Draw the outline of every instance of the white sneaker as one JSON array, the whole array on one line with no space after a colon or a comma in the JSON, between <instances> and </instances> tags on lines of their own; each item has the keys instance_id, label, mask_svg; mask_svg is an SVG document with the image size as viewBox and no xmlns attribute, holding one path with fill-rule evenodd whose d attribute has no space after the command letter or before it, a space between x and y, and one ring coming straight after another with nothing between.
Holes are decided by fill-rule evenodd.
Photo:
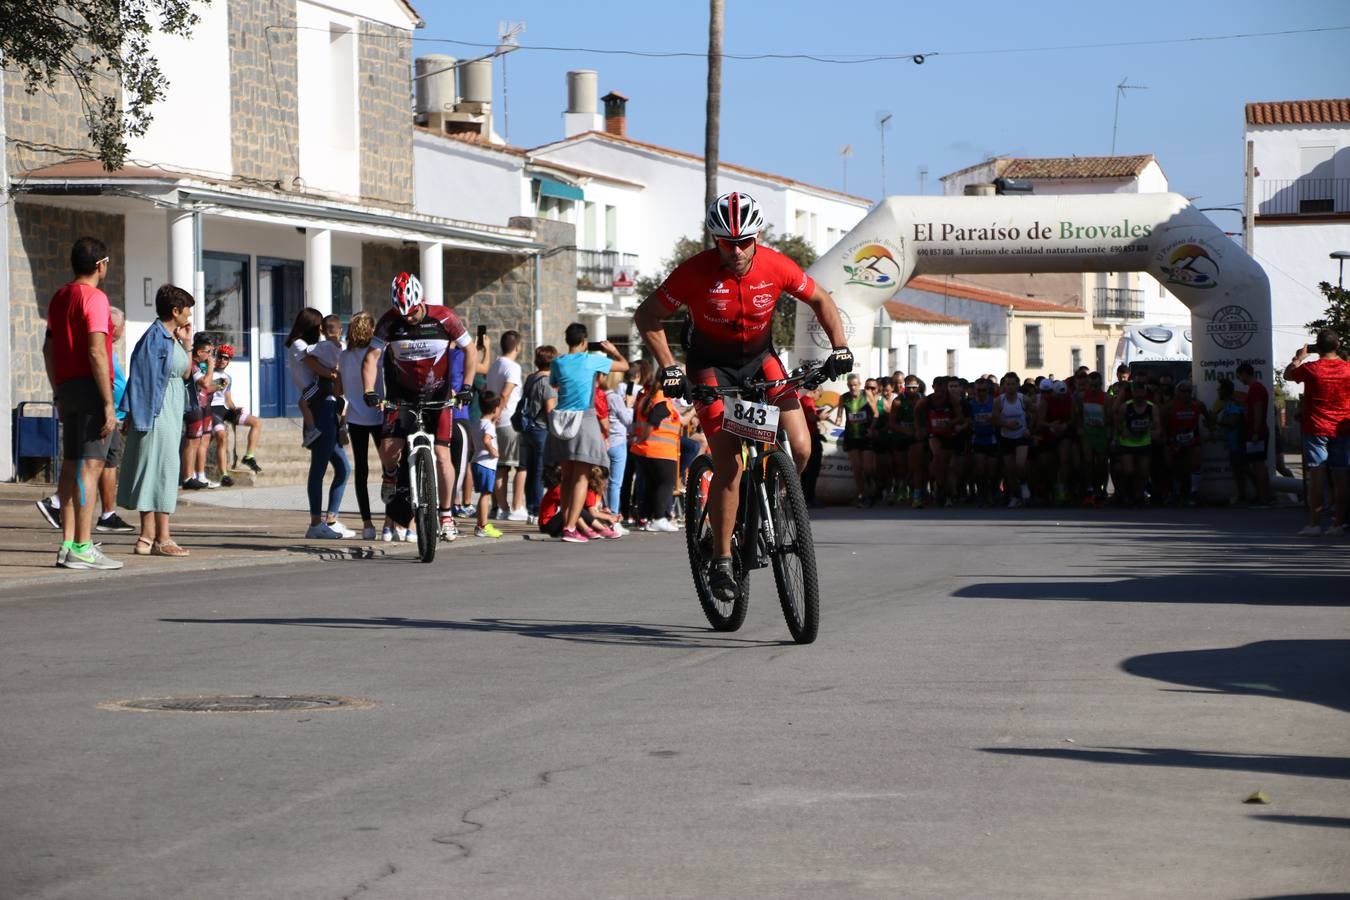
<instances>
[{"instance_id":1,"label":"white sneaker","mask_svg":"<svg viewBox=\"0 0 1350 900\"><path fill-rule=\"evenodd\" d=\"M1307 525L1298 531L1296 535L1303 537L1320 537L1324 533L1321 527L1317 525Z\"/></svg>"},{"instance_id":2,"label":"white sneaker","mask_svg":"<svg viewBox=\"0 0 1350 900\"><path fill-rule=\"evenodd\" d=\"M381 537L382 541L388 543L396 540L401 540L401 537L396 537L395 530L388 527L383 528Z\"/></svg>"},{"instance_id":3,"label":"white sneaker","mask_svg":"<svg viewBox=\"0 0 1350 900\"><path fill-rule=\"evenodd\" d=\"M507 521L516 522L527 522L529 517L526 509L522 507L511 511L505 518Z\"/></svg>"},{"instance_id":4,"label":"white sneaker","mask_svg":"<svg viewBox=\"0 0 1350 900\"><path fill-rule=\"evenodd\" d=\"M339 521L327 522L329 528L338 533L343 539L355 537L356 533L354 530L348 528Z\"/></svg>"},{"instance_id":5,"label":"white sneaker","mask_svg":"<svg viewBox=\"0 0 1350 900\"><path fill-rule=\"evenodd\" d=\"M534 525L538 525L538 516L534 514L529 514L526 520L528 524Z\"/></svg>"},{"instance_id":6,"label":"white sneaker","mask_svg":"<svg viewBox=\"0 0 1350 900\"><path fill-rule=\"evenodd\" d=\"M409 528L404 534L403 539L405 542L412 543L416 543L417 539L417 533L414 528Z\"/></svg>"},{"instance_id":7,"label":"white sneaker","mask_svg":"<svg viewBox=\"0 0 1350 900\"><path fill-rule=\"evenodd\" d=\"M217 489L221 487L221 482L211 480L208 478L206 479L200 479L207 489Z\"/></svg>"},{"instance_id":8,"label":"white sneaker","mask_svg":"<svg viewBox=\"0 0 1350 900\"><path fill-rule=\"evenodd\" d=\"M649 521L646 527L646 531L651 532L656 532L671 533L680 531L680 527L676 525L668 518L662 518Z\"/></svg>"},{"instance_id":9,"label":"white sneaker","mask_svg":"<svg viewBox=\"0 0 1350 900\"><path fill-rule=\"evenodd\" d=\"M305 536L306 539L340 539L344 536L337 531L329 527L328 523L321 523L308 527Z\"/></svg>"},{"instance_id":10,"label":"white sneaker","mask_svg":"<svg viewBox=\"0 0 1350 900\"><path fill-rule=\"evenodd\" d=\"M442 520L440 528L439 536L442 541L448 542L452 542L456 540L458 536L458 531L455 523L451 520Z\"/></svg>"},{"instance_id":11,"label":"white sneaker","mask_svg":"<svg viewBox=\"0 0 1350 900\"><path fill-rule=\"evenodd\" d=\"M376 529L372 526L365 526L362 531L362 539L368 541L373 541L377 539Z\"/></svg>"},{"instance_id":12,"label":"white sneaker","mask_svg":"<svg viewBox=\"0 0 1350 900\"><path fill-rule=\"evenodd\" d=\"M620 536L626 536L631 532L619 522L614 522L610 527L614 532Z\"/></svg>"}]
</instances>

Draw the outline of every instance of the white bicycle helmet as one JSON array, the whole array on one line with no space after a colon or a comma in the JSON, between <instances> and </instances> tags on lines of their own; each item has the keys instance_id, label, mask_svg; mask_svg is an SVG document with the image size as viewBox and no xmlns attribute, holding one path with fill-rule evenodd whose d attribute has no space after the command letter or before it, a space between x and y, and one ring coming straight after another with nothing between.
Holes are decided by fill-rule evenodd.
<instances>
[{"instance_id":1,"label":"white bicycle helmet","mask_svg":"<svg viewBox=\"0 0 1350 900\"><path fill-rule=\"evenodd\" d=\"M417 277L405 272L401 272L393 280L391 284L390 297L392 307L401 315L408 316L422 301L422 287Z\"/></svg>"},{"instance_id":2,"label":"white bicycle helmet","mask_svg":"<svg viewBox=\"0 0 1350 900\"><path fill-rule=\"evenodd\" d=\"M710 206L707 213L707 226L713 237L736 240L757 235L765 226L764 217L756 201L748 194L733 192L718 197Z\"/></svg>"}]
</instances>

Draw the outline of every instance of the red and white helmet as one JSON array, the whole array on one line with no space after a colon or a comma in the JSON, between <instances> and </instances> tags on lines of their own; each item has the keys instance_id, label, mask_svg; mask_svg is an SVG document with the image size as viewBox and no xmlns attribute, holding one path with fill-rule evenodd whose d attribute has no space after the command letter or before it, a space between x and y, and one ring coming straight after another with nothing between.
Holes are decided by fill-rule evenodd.
<instances>
[{"instance_id":1,"label":"red and white helmet","mask_svg":"<svg viewBox=\"0 0 1350 900\"><path fill-rule=\"evenodd\" d=\"M422 301L422 287L417 277L405 272L401 272L393 280L391 284L390 297L392 307L401 315L408 316Z\"/></svg>"},{"instance_id":2,"label":"red and white helmet","mask_svg":"<svg viewBox=\"0 0 1350 900\"><path fill-rule=\"evenodd\" d=\"M757 235L765 226L763 215L756 201L748 194L733 192L719 196L710 206L707 213L707 228L714 238L722 238L736 240Z\"/></svg>"}]
</instances>

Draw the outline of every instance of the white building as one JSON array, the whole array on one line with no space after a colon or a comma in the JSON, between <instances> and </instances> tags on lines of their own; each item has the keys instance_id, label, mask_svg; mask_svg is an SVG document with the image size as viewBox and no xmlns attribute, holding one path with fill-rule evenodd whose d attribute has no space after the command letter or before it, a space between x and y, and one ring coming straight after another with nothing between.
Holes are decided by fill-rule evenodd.
<instances>
[{"instance_id":1,"label":"white building","mask_svg":"<svg viewBox=\"0 0 1350 900\"><path fill-rule=\"evenodd\" d=\"M994 158L941 177L945 196L958 196L994 190L987 186L1029 185L1033 193L1043 195L1133 193L1167 193L1168 181L1156 159L1150 154L1125 156L1048 158ZM1189 310L1147 273L1106 272L1083 274L1077 293L1071 290L1053 302L1081 306L1091 311L1095 320L1103 324L1122 325L1149 322L1189 321ZM1019 275L966 278L993 288L1022 293Z\"/></svg>"},{"instance_id":2,"label":"white building","mask_svg":"<svg viewBox=\"0 0 1350 900\"><path fill-rule=\"evenodd\" d=\"M863 371L867 377L892 375L897 370L909 375L916 374L926 382L934 375L955 375L968 378L978 377L976 358L970 351L970 321L893 300L887 302L878 313L878 337L872 358Z\"/></svg>"},{"instance_id":3,"label":"white building","mask_svg":"<svg viewBox=\"0 0 1350 900\"><path fill-rule=\"evenodd\" d=\"M1251 253L1264 267L1270 279L1275 331L1274 366L1278 372L1300 344L1310 341L1306 323L1324 316L1326 303L1317 286L1321 282L1337 283L1340 266L1330 253L1350 250L1350 99L1251 102L1245 106L1245 141L1250 142L1256 172L1251 190L1255 211Z\"/></svg>"}]
</instances>

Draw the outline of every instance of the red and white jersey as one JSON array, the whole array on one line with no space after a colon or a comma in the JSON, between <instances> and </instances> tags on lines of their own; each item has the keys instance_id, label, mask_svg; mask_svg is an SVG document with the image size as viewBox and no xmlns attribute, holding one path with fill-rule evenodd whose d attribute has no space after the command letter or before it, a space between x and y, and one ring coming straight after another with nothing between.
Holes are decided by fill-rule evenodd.
<instances>
[{"instance_id":1,"label":"red and white jersey","mask_svg":"<svg viewBox=\"0 0 1350 900\"><path fill-rule=\"evenodd\" d=\"M394 310L387 311L377 323L372 345L383 350L386 391L392 399L447 395L450 389L450 346L466 347L472 340L459 317L446 306L426 305L423 319L412 325Z\"/></svg>"},{"instance_id":2,"label":"red and white jersey","mask_svg":"<svg viewBox=\"0 0 1350 900\"><path fill-rule=\"evenodd\" d=\"M788 293L800 299L808 299L815 293L816 284L794 261L771 248L761 245L756 248L748 273L739 277L723 266L719 252L716 248L701 252L677 267L657 290L656 295L663 309L671 314L683 306L688 307L694 332L691 349L701 357L730 363L748 360L772 346L772 313L780 293Z\"/></svg>"}]
</instances>

